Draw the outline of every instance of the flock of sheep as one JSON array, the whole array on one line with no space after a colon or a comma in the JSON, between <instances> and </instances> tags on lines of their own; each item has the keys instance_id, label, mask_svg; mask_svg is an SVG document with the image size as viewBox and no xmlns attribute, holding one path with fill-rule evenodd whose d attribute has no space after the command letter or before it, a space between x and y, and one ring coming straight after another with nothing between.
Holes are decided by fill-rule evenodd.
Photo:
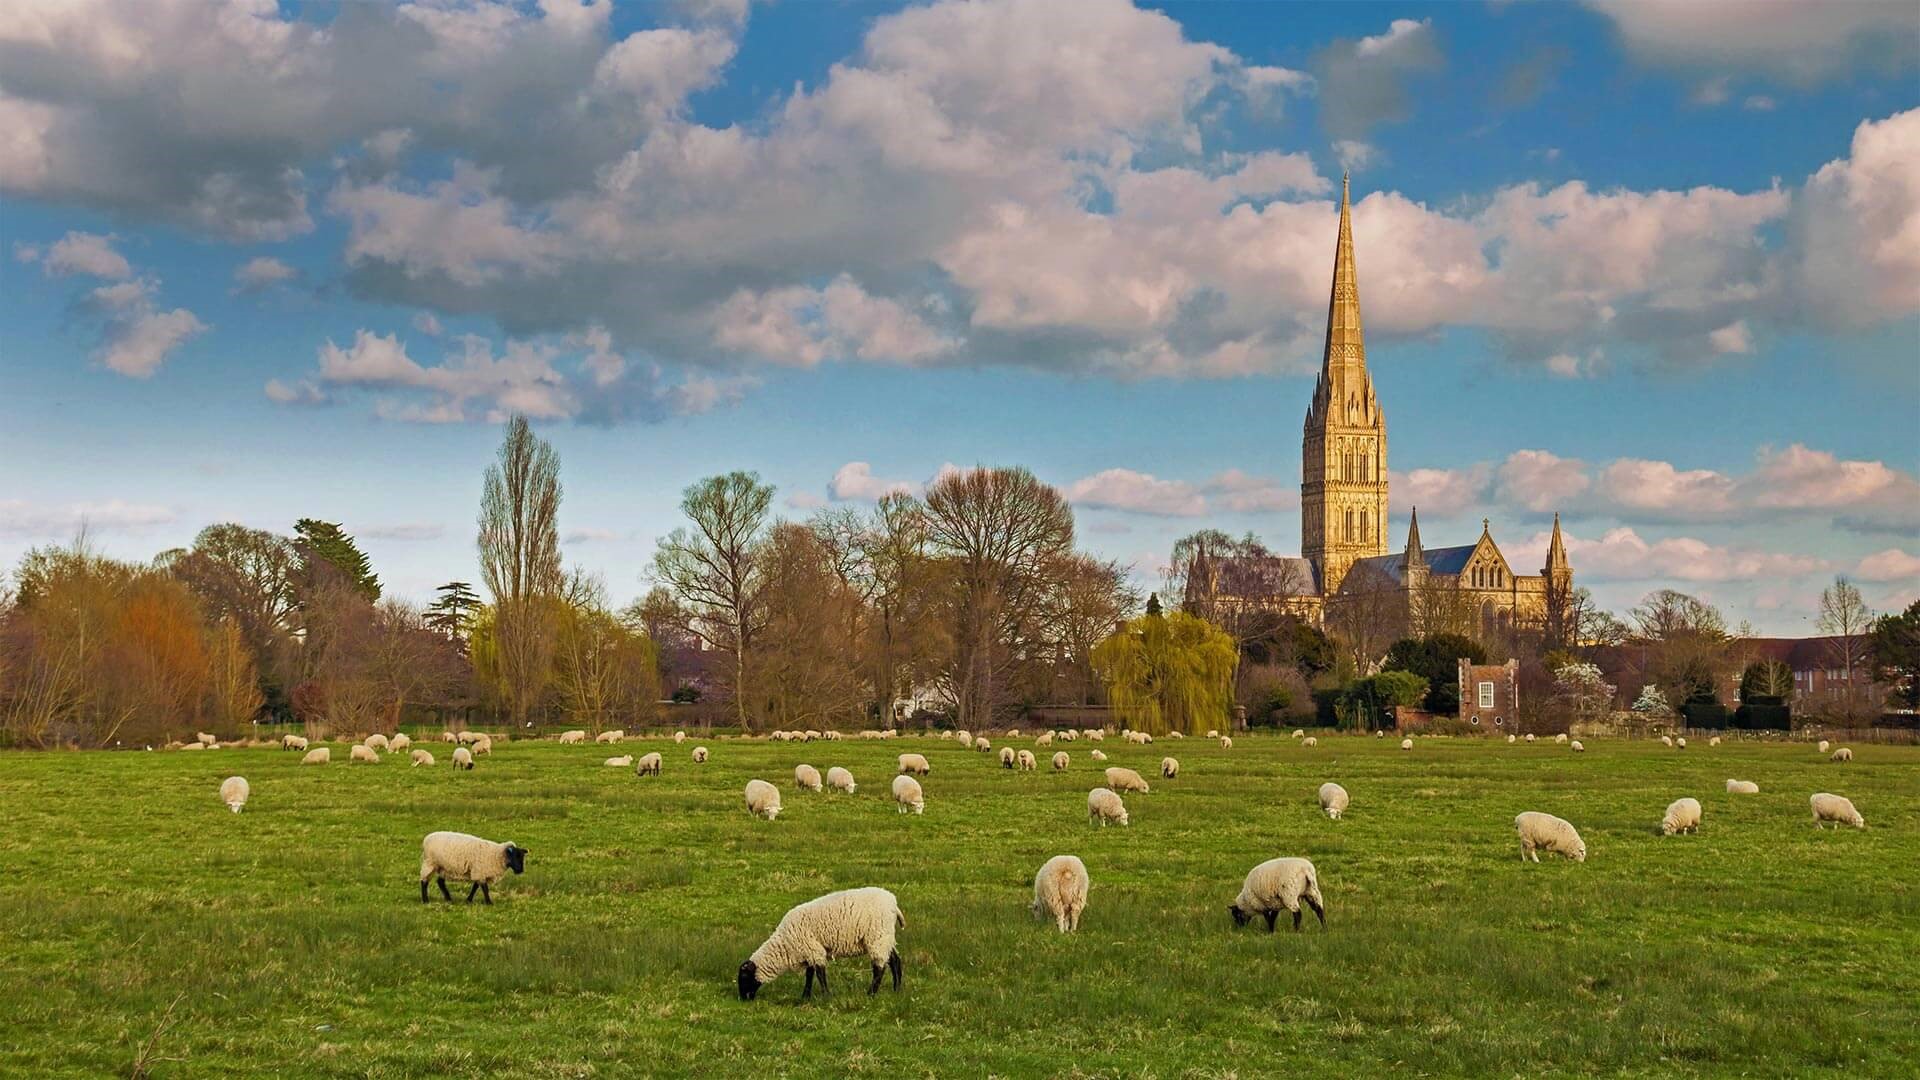
<instances>
[{"instance_id":1,"label":"flock of sheep","mask_svg":"<svg viewBox=\"0 0 1920 1080\"><path fill-rule=\"evenodd\" d=\"M738 969L740 998L752 1000L761 986L787 971L805 971L803 998L811 998L815 981L826 991L828 961L865 955L873 969L869 993L876 993L890 970L895 991L902 985L902 963L894 941L906 922L894 893L870 886L831 893L790 908L769 937ZM491 887L507 875L524 873L527 850L512 842L494 842L463 833L440 831L423 838L419 882L421 902L428 902L431 882L451 901L447 880L469 884L468 903L478 894L491 905ZM1305 858L1281 857L1254 866L1228 910L1237 927L1262 917L1272 933L1282 910L1292 915L1293 930L1300 930L1304 906L1325 926L1325 904L1316 867ZM1086 907L1091 880L1084 862L1074 855L1056 855L1035 874L1031 910L1036 918L1052 920L1061 932L1074 932ZM1522 859L1538 863L1542 851L1584 863L1588 850L1573 823L1547 813L1527 811L1513 819ZM1113 765L1086 797L1089 825L1128 825L1131 821L1121 794L1149 794L1151 784L1133 769ZM933 771L924 753L899 753L890 791L899 813L925 813L926 797L920 779ZM435 765L434 756L401 733L390 738L375 733L350 748L350 761L378 763L380 754L407 751L413 767ZM834 765L823 775L810 763L794 766L794 786L802 792L854 793L857 781L848 769ZM1816 826L1865 828L1864 818L1847 798L1822 791L1809 799ZM1663 835L1698 832L1704 811L1699 800L1687 796L1668 805L1659 827ZM765 780L751 779L742 792L748 813L772 822L782 809L780 788ZM493 739L484 733L444 732L440 739L456 745L452 757L456 768L474 769L474 756L491 754ZM1318 788L1319 809L1330 819L1341 820L1352 801L1342 785L1329 781ZM649 752L636 759L630 753L604 759L605 767L633 768L638 777L662 775L662 753ZM219 786L220 802L239 814L251 794L246 778L232 775ZM1043 750L1056 742L1103 741L1104 730L1043 731L1032 740ZM285 735L282 749L305 751L301 764L328 764L331 752L297 735ZM1033 772L1039 763L1032 750L1001 747L997 759L1004 769ZM964 731L942 731L938 737L983 754L992 751L991 739ZM772 741L839 741L838 731L773 732ZM1837 764L1852 761L1852 750L1819 741L1818 751ZM1759 786L1751 781L1727 779L1728 794L1758 794ZM1180 761L1168 755L1159 762L1162 779L1178 779ZM585 744L588 733L574 729L558 736L561 744ZM595 736L596 744L619 744L627 734L615 729ZM1121 739L1133 744L1151 744L1151 734L1122 730ZM1050 757L1054 771L1069 769L1070 755L1062 749ZM203 734L182 749L213 748L213 736ZM696 745L690 756L695 765L709 761L709 748ZM1317 739L1295 729L1292 736L1305 747L1317 746ZM863 731L861 739L893 739L894 731ZM1555 741L1583 753L1584 745L1562 734ZM1684 751L1687 741L1663 736L1664 745ZM1208 731L1224 750L1232 747L1231 737ZM676 745L688 740L683 730L671 736ZM1098 763L1107 756L1095 748L1089 754ZM1006 738L1021 738L1018 728L1007 730ZM1412 750L1415 742L1408 737L1400 749Z\"/></svg>"}]
</instances>

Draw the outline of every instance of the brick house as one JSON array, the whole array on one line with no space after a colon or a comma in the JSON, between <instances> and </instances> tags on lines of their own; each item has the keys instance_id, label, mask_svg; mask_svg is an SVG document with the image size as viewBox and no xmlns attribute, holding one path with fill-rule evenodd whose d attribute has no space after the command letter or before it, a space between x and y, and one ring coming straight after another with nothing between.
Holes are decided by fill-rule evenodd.
<instances>
[{"instance_id":1,"label":"brick house","mask_svg":"<svg viewBox=\"0 0 1920 1080\"><path fill-rule=\"evenodd\" d=\"M1459 719L1477 733L1498 734L1518 731L1519 679L1519 661L1513 658L1499 665L1476 665L1462 657L1458 664L1459 694Z\"/></svg>"}]
</instances>

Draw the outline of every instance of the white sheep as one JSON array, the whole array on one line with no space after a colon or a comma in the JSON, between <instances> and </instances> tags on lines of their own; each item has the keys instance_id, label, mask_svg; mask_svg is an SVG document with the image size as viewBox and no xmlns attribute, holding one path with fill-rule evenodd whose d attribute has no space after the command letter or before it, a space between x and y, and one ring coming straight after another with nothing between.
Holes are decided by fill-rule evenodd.
<instances>
[{"instance_id":1,"label":"white sheep","mask_svg":"<svg viewBox=\"0 0 1920 1080\"><path fill-rule=\"evenodd\" d=\"M707 762L709 755L708 747L703 746L697 746L693 751L691 756L693 762L697 764Z\"/></svg>"},{"instance_id":2,"label":"white sheep","mask_svg":"<svg viewBox=\"0 0 1920 1080\"><path fill-rule=\"evenodd\" d=\"M1090 741L1103 741L1105 734L1104 729L1090 728L1084 731L1085 737Z\"/></svg>"},{"instance_id":3,"label":"white sheep","mask_svg":"<svg viewBox=\"0 0 1920 1080\"><path fill-rule=\"evenodd\" d=\"M1687 741L1684 736L1674 739L1674 745L1677 749L1682 750L1686 749L1687 745Z\"/></svg>"},{"instance_id":4,"label":"white sheep","mask_svg":"<svg viewBox=\"0 0 1920 1080\"><path fill-rule=\"evenodd\" d=\"M1667 808L1661 823L1662 835L1671 836L1681 832L1697 833L1702 818L1702 806L1696 798L1681 798L1671 803Z\"/></svg>"},{"instance_id":5,"label":"white sheep","mask_svg":"<svg viewBox=\"0 0 1920 1080\"><path fill-rule=\"evenodd\" d=\"M492 746L492 737L483 733L478 735L472 740L470 748L474 755L490 755Z\"/></svg>"},{"instance_id":6,"label":"white sheep","mask_svg":"<svg viewBox=\"0 0 1920 1080\"><path fill-rule=\"evenodd\" d=\"M1070 764L1070 758L1068 753L1064 751L1058 751L1053 755L1051 760L1052 768L1057 771L1062 771L1067 769Z\"/></svg>"},{"instance_id":7,"label":"white sheep","mask_svg":"<svg viewBox=\"0 0 1920 1080\"><path fill-rule=\"evenodd\" d=\"M449 879L473 884L466 899L471 904L475 891L480 892L487 904L491 904L490 886L504 878L509 871L515 874L523 873L526 850L511 842L497 843L467 834L448 831L436 831L423 838L419 883L422 903L428 903L428 881L436 879L444 897L450 902L452 898L446 884Z\"/></svg>"},{"instance_id":8,"label":"white sheep","mask_svg":"<svg viewBox=\"0 0 1920 1080\"><path fill-rule=\"evenodd\" d=\"M1531 859L1535 864L1539 862L1539 851L1557 853L1583 863L1588 850L1573 825L1562 818L1545 813L1529 811L1519 814L1514 820L1520 843L1522 860Z\"/></svg>"},{"instance_id":9,"label":"white sheep","mask_svg":"<svg viewBox=\"0 0 1920 1080\"><path fill-rule=\"evenodd\" d=\"M1209 729L1206 733L1206 737L1210 739L1216 739L1220 737L1220 732L1216 729Z\"/></svg>"},{"instance_id":10,"label":"white sheep","mask_svg":"<svg viewBox=\"0 0 1920 1080\"><path fill-rule=\"evenodd\" d=\"M1560 733L1555 735L1555 742L1558 744L1566 744L1569 740L1569 736L1565 733Z\"/></svg>"},{"instance_id":11,"label":"white sheep","mask_svg":"<svg viewBox=\"0 0 1920 1080\"><path fill-rule=\"evenodd\" d=\"M1077 856L1058 855L1049 859L1038 871L1034 880L1034 897L1029 909L1036 918L1053 917L1059 931L1064 933L1076 930L1087 903L1090 881L1085 865Z\"/></svg>"},{"instance_id":12,"label":"white sheep","mask_svg":"<svg viewBox=\"0 0 1920 1080\"><path fill-rule=\"evenodd\" d=\"M1021 731L1018 727L1006 729L1006 737L1011 738L1017 738L1021 736Z\"/></svg>"},{"instance_id":13,"label":"white sheep","mask_svg":"<svg viewBox=\"0 0 1920 1080\"><path fill-rule=\"evenodd\" d=\"M1322 783L1318 791L1319 804L1324 813L1331 819L1338 820L1343 816L1350 803L1349 793L1340 785L1333 782Z\"/></svg>"},{"instance_id":14,"label":"white sheep","mask_svg":"<svg viewBox=\"0 0 1920 1080\"><path fill-rule=\"evenodd\" d=\"M182 751L203 751L209 748L206 744L196 741L177 748Z\"/></svg>"},{"instance_id":15,"label":"white sheep","mask_svg":"<svg viewBox=\"0 0 1920 1080\"><path fill-rule=\"evenodd\" d=\"M1825 739L1820 739L1817 745L1817 752L1823 755L1828 753L1831 743Z\"/></svg>"},{"instance_id":16,"label":"white sheep","mask_svg":"<svg viewBox=\"0 0 1920 1080\"><path fill-rule=\"evenodd\" d=\"M1840 823L1849 824L1858 829L1865 829L1864 819L1848 798L1825 792L1812 795L1810 799L1811 810L1817 827L1824 827L1823 823L1829 821L1836 822L1836 829Z\"/></svg>"},{"instance_id":17,"label":"white sheep","mask_svg":"<svg viewBox=\"0 0 1920 1080\"><path fill-rule=\"evenodd\" d=\"M1105 787L1096 787L1089 792L1088 801L1089 824L1097 823L1104 828L1109 822L1116 822L1123 826L1129 825L1129 816L1121 797L1115 792Z\"/></svg>"},{"instance_id":18,"label":"white sheep","mask_svg":"<svg viewBox=\"0 0 1920 1080\"><path fill-rule=\"evenodd\" d=\"M451 731L443 731L440 737L440 741L444 743L455 743L459 741L458 735Z\"/></svg>"},{"instance_id":19,"label":"white sheep","mask_svg":"<svg viewBox=\"0 0 1920 1080\"><path fill-rule=\"evenodd\" d=\"M1099 763L1107 760L1107 755L1098 748L1090 752L1091 758Z\"/></svg>"},{"instance_id":20,"label":"white sheep","mask_svg":"<svg viewBox=\"0 0 1920 1080\"><path fill-rule=\"evenodd\" d=\"M1051 746L1054 738L1052 732L1043 732L1034 739L1035 746L1044 748Z\"/></svg>"},{"instance_id":21,"label":"white sheep","mask_svg":"<svg viewBox=\"0 0 1920 1080\"><path fill-rule=\"evenodd\" d=\"M1535 741L1535 735L1532 733L1527 733L1524 737L1524 742L1531 743Z\"/></svg>"},{"instance_id":22,"label":"white sheep","mask_svg":"<svg viewBox=\"0 0 1920 1080\"><path fill-rule=\"evenodd\" d=\"M453 767L457 770L473 770L475 766L474 758L471 749L465 746L459 746L454 751L452 757Z\"/></svg>"},{"instance_id":23,"label":"white sheep","mask_svg":"<svg viewBox=\"0 0 1920 1080\"><path fill-rule=\"evenodd\" d=\"M379 761L379 755L371 748L363 744L355 744L350 751L350 762L376 763Z\"/></svg>"},{"instance_id":24,"label":"white sheep","mask_svg":"<svg viewBox=\"0 0 1920 1080\"><path fill-rule=\"evenodd\" d=\"M822 732L817 730L809 729L803 732L803 740L809 742L818 740L822 738Z\"/></svg>"},{"instance_id":25,"label":"white sheep","mask_svg":"<svg viewBox=\"0 0 1920 1080\"><path fill-rule=\"evenodd\" d=\"M906 924L895 895L883 888L867 887L831 893L792 907L782 918L773 932L738 969L738 991L742 1000L753 1000L762 986L787 971L803 967L807 974L802 999L810 999L816 977L823 993L828 992L827 963L834 959L866 955L873 967L869 995L877 993L886 971L891 970L894 990L900 990L903 964L896 946L896 932Z\"/></svg>"},{"instance_id":26,"label":"white sheep","mask_svg":"<svg viewBox=\"0 0 1920 1080\"><path fill-rule=\"evenodd\" d=\"M829 768L826 774L826 784L831 789L848 794L854 793L856 784L853 774L848 770L842 767L835 766Z\"/></svg>"},{"instance_id":27,"label":"white sheep","mask_svg":"<svg viewBox=\"0 0 1920 1080\"><path fill-rule=\"evenodd\" d=\"M242 776L230 776L221 783L219 790L219 798L234 813L240 813L249 798L250 790L248 783Z\"/></svg>"},{"instance_id":28,"label":"white sheep","mask_svg":"<svg viewBox=\"0 0 1920 1080\"><path fill-rule=\"evenodd\" d=\"M330 748L322 746L307 751L301 761L301 765L323 765L330 762Z\"/></svg>"},{"instance_id":29,"label":"white sheep","mask_svg":"<svg viewBox=\"0 0 1920 1080\"><path fill-rule=\"evenodd\" d=\"M1001 766L1007 769L1013 769L1015 765L1015 755L1013 750L1009 747L1002 747L998 755Z\"/></svg>"},{"instance_id":30,"label":"white sheep","mask_svg":"<svg viewBox=\"0 0 1920 1080\"><path fill-rule=\"evenodd\" d=\"M1843 747L1834 750L1830 756L1830 761L1838 763L1850 762L1853 758L1853 753L1850 748Z\"/></svg>"},{"instance_id":31,"label":"white sheep","mask_svg":"<svg viewBox=\"0 0 1920 1080\"><path fill-rule=\"evenodd\" d=\"M217 742L217 738L214 734L205 732L196 732L196 741L203 746L214 746Z\"/></svg>"},{"instance_id":32,"label":"white sheep","mask_svg":"<svg viewBox=\"0 0 1920 1080\"><path fill-rule=\"evenodd\" d=\"M1180 770L1180 764L1177 759L1170 756L1163 758L1160 764L1161 775L1167 779L1177 778Z\"/></svg>"},{"instance_id":33,"label":"white sheep","mask_svg":"<svg viewBox=\"0 0 1920 1080\"><path fill-rule=\"evenodd\" d=\"M1414 747L1413 740L1409 737L1402 740L1399 747L1404 751L1411 751Z\"/></svg>"},{"instance_id":34,"label":"white sheep","mask_svg":"<svg viewBox=\"0 0 1920 1080\"><path fill-rule=\"evenodd\" d=\"M468 730L464 730L456 734L458 743L470 745L480 737L480 733Z\"/></svg>"},{"instance_id":35,"label":"white sheep","mask_svg":"<svg viewBox=\"0 0 1920 1080\"><path fill-rule=\"evenodd\" d=\"M907 774L930 775L930 765L924 756L916 753L900 754L897 759L898 773Z\"/></svg>"},{"instance_id":36,"label":"white sheep","mask_svg":"<svg viewBox=\"0 0 1920 1080\"><path fill-rule=\"evenodd\" d=\"M389 739L383 734L376 733L368 736L363 742L364 746L383 752L387 752L391 750Z\"/></svg>"},{"instance_id":37,"label":"white sheep","mask_svg":"<svg viewBox=\"0 0 1920 1080\"><path fill-rule=\"evenodd\" d=\"M282 748L286 750L306 750L308 746L308 740L303 736L292 734L284 734L281 741Z\"/></svg>"},{"instance_id":38,"label":"white sheep","mask_svg":"<svg viewBox=\"0 0 1920 1080\"><path fill-rule=\"evenodd\" d=\"M1122 767L1109 767L1104 772L1107 786L1119 792L1127 792L1150 793L1150 788L1147 781L1135 770Z\"/></svg>"},{"instance_id":39,"label":"white sheep","mask_svg":"<svg viewBox=\"0 0 1920 1080\"><path fill-rule=\"evenodd\" d=\"M1308 736L1303 739L1301 744L1303 748L1312 748L1318 745L1317 737L1313 736Z\"/></svg>"},{"instance_id":40,"label":"white sheep","mask_svg":"<svg viewBox=\"0 0 1920 1080\"><path fill-rule=\"evenodd\" d=\"M773 784L757 779L747 781L744 791L745 804L749 813L771 821L775 820L781 809L780 793Z\"/></svg>"},{"instance_id":41,"label":"white sheep","mask_svg":"<svg viewBox=\"0 0 1920 1080\"><path fill-rule=\"evenodd\" d=\"M794 781L797 789L805 791L820 792L823 787L822 777L817 768L804 763L796 766L794 770Z\"/></svg>"},{"instance_id":42,"label":"white sheep","mask_svg":"<svg viewBox=\"0 0 1920 1080\"><path fill-rule=\"evenodd\" d=\"M828 741L838 741L843 738L842 733L837 730L830 729L823 732L824 739Z\"/></svg>"},{"instance_id":43,"label":"white sheep","mask_svg":"<svg viewBox=\"0 0 1920 1080\"><path fill-rule=\"evenodd\" d=\"M1584 744L1579 740L1572 740L1569 744L1571 752L1585 752Z\"/></svg>"},{"instance_id":44,"label":"white sheep","mask_svg":"<svg viewBox=\"0 0 1920 1080\"><path fill-rule=\"evenodd\" d=\"M990 740L984 736L979 736L974 739L972 745L975 750L983 753L993 749Z\"/></svg>"},{"instance_id":45,"label":"white sheep","mask_svg":"<svg viewBox=\"0 0 1920 1080\"><path fill-rule=\"evenodd\" d=\"M635 767L636 776L658 776L662 775L663 761L662 755L658 752L649 752L639 758Z\"/></svg>"},{"instance_id":46,"label":"white sheep","mask_svg":"<svg viewBox=\"0 0 1920 1080\"><path fill-rule=\"evenodd\" d=\"M897 804L897 812L904 813L910 810L916 814L924 814L924 795L921 785L913 776L902 773L894 778L891 788L891 792Z\"/></svg>"},{"instance_id":47,"label":"white sheep","mask_svg":"<svg viewBox=\"0 0 1920 1080\"><path fill-rule=\"evenodd\" d=\"M557 741L562 745L584 744L588 733L583 729L575 729L560 733Z\"/></svg>"},{"instance_id":48,"label":"white sheep","mask_svg":"<svg viewBox=\"0 0 1920 1080\"><path fill-rule=\"evenodd\" d=\"M1722 740L1720 736L1714 736L1710 738L1708 746L1711 748L1720 746Z\"/></svg>"},{"instance_id":49,"label":"white sheep","mask_svg":"<svg viewBox=\"0 0 1920 1080\"><path fill-rule=\"evenodd\" d=\"M410 767L426 766L431 767L436 765L435 757L427 750L420 748L415 748L409 751Z\"/></svg>"},{"instance_id":50,"label":"white sheep","mask_svg":"<svg viewBox=\"0 0 1920 1080\"><path fill-rule=\"evenodd\" d=\"M1268 860L1254 867L1246 876L1242 888L1228 910L1237 926L1245 926L1254 916L1264 916L1270 933L1275 930L1279 910L1285 909L1293 914L1293 931L1299 931L1302 919L1301 902L1311 908L1322 926L1326 925L1323 900L1314 865L1305 858L1283 857Z\"/></svg>"},{"instance_id":51,"label":"white sheep","mask_svg":"<svg viewBox=\"0 0 1920 1080\"><path fill-rule=\"evenodd\" d=\"M1745 781L1729 778L1726 782L1726 791L1731 794L1758 794L1760 789L1757 783L1750 781Z\"/></svg>"},{"instance_id":52,"label":"white sheep","mask_svg":"<svg viewBox=\"0 0 1920 1080\"><path fill-rule=\"evenodd\" d=\"M396 753L411 748L412 739L404 733L397 733L389 741L389 749Z\"/></svg>"},{"instance_id":53,"label":"white sheep","mask_svg":"<svg viewBox=\"0 0 1920 1080\"><path fill-rule=\"evenodd\" d=\"M1304 729L1295 728L1291 734L1291 738L1300 739L1305 737Z\"/></svg>"},{"instance_id":54,"label":"white sheep","mask_svg":"<svg viewBox=\"0 0 1920 1080\"><path fill-rule=\"evenodd\" d=\"M688 738L687 733L683 730L677 730L672 737L673 741L676 745L684 743Z\"/></svg>"},{"instance_id":55,"label":"white sheep","mask_svg":"<svg viewBox=\"0 0 1920 1080\"><path fill-rule=\"evenodd\" d=\"M616 744L624 740L625 734L624 729L612 729L601 732L595 739L596 743L607 744Z\"/></svg>"},{"instance_id":56,"label":"white sheep","mask_svg":"<svg viewBox=\"0 0 1920 1080\"><path fill-rule=\"evenodd\" d=\"M1029 750L1021 749L1016 756L1016 766L1021 771L1034 771L1037 765L1036 756Z\"/></svg>"},{"instance_id":57,"label":"white sheep","mask_svg":"<svg viewBox=\"0 0 1920 1080\"><path fill-rule=\"evenodd\" d=\"M1666 735L1661 735L1661 741L1664 747L1671 748L1675 745L1673 738Z\"/></svg>"},{"instance_id":58,"label":"white sheep","mask_svg":"<svg viewBox=\"0 0 1920 1080\"><path fill-rule=\"evenodd\" d=\"M963 728L955 732L955 739L960 743L963 748L970 748L973 744L973 737L971 733Z\"/></svg>"},{"instance_id":59,"label":"white sheep","mask_svg":"<svg viewBox=\"0 0 1920 1080\"><path fill-rule=\"evenodd\" d=\"M1233 739L1229 736L1221 736L1219 742L1222 749L1229 750L1233 748Z\"/></svg>"},{"instance_id":60,"label":"white sheep","mask_svg":"<svg viewBox=\"0 0 1920 1080\"><path fill-rule=\"evenodd\" d=\"M633 756L629 754L606 758L602 764L607 767L624 768L631 766L633 763Z\"/></svg>"},{"instance_id":61,"label":"white sheep","mask_svg":"<svg viewBox=\"0 0 1920 1080\"><path fill-rule=\"evenodd\" d=\"M1509 745L1516 743L1516 736L1510 733L1506 737L1506 741Z\"/></svg>"}]
</instances>

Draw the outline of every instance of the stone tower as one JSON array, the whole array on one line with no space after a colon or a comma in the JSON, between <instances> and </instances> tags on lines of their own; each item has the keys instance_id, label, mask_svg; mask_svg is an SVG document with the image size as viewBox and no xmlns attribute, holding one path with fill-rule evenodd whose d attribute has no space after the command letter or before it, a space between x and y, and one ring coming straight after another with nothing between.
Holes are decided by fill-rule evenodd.
<instances>
[{"instance_id":1,"label":"stone tower","mask_svg":"<svg viewBox=\"0 0 1920 1080\"><path fill-rule=\"evenodd\" d=\"M1385 530L1388 511L1387 446L1385 422L1366 365L1351 225L1348 180L1344 177L1322 371L1304 423L1302 481L1302 554L1312 565L1323 596L1335 595L1354 560L1387 553Z\"/></svg>"}]
</instances>

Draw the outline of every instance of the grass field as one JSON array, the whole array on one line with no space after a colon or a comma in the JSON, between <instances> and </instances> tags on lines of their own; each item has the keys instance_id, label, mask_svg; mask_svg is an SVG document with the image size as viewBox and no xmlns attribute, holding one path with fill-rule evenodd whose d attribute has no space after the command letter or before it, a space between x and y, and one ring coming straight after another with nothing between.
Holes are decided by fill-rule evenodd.
<instances>
[{"instance_id":1,"label":"grass field","mask_svg":"<svg viewBox=\"0 0 1920 1080\"><path fill-rule=\"evenodd\" d=\"M1280 737L1245 737L1229 752L1201 740L1104 747L1114 763L1152 774L1153 794L1129 797L1131 828L1089 828L1084 800L1100 769L1075 742L1069 772L1017 774L942 740L784 744L716 740L703 767L667 740L627 742L620 752L665 751L664 777L601 767L607 747L503 744L472 773L412 768L400 754L373 766L300 767L290 751L1 755L0 1076L132 1076L142 1060L155 1076L598 1077L635 1075L1232 1077L1368 1075L1913 1076L1920 1034L1920 748L1861 746L1852 765L1827 764L1807 745L1732 744L1671 752L1655 744L1593 741L1583 756L1560 747L1432 738L1403 753L1393 741L1324 736L1314 750ZM836 963L832 996L802 1006L797 972L739 1002L733 973L792 903L857 884L894 889L905 911L905 992L866 998L864 960ZM435 828L469 831L529 848L527 872L496 889L494 907L418 903L419 838ZM1328 929L1235 931L1225 909L1249 867L1277 854L1312 858L1328 901ZM1094 884L1081 932L1067 937L1027 916L1033 871L1063 851L1084 858ZM1522 865L1511 823L1526 808L1567 816L1583 831L1590 859ZM932 759L924 817L897 815L886 791L895 754L910 749ZM852 768L856 796L801 795L790 782L799 761ZM1823 789L1852 797L1870 828L1816 831L1807 796ZM1698 836L1661 838L1656 827L1666 803L1685 794L1706 806ZM739 790L753 776L780 784L786 809L774 824L748 817ZM1330 778L1353 794L1348 818L1332 823L1316 812L1315 788ZM253 801L236 817L214 794L230 773L249 778ZM1725 795L1726 777L1758 780L1760 796ZM1156 775L1164 752L1184 763L1176 782Z\"/></svg>"}]
</instances>

